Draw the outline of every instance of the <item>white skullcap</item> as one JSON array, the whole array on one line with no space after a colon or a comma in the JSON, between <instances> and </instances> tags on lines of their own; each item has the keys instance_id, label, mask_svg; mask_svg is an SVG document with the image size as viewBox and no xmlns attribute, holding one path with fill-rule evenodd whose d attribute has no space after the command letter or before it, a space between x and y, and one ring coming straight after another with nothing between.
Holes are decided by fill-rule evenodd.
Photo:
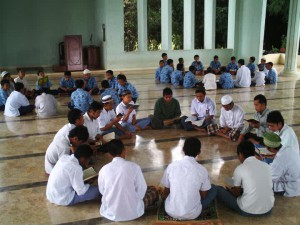
<instances>
[{"instance_id":1,"label":"white skullcap","mask_svg":"<svg viewBox=\"0 0 300 225\"><path fill-rule=\"evenodd\" d=\"M221 103L222 105L226 105L230 104L233 100L231 96L230 95L226 95L221 98Z\"/></svg>"},{"instance_id":2,"label":"white skullcap","mask_svg":"<svg viewBox=\"0 0 300 225\"><path fill-rule=\"evenodd\" d=\"M90 74L91 73L90 70L86 69L83 71L84 76L86 74Z\"/></svg>"},{"instance_id":3,"label":"white skullcap","mask_svg":"<svg viewBox=\"0 0 300 225\"><path fill-rule=\"evenodd\" d=\"M10 73L6 71L4 71L1 73L1 77L3 77L8 74Z\"/></svg>"},{"instance_id":4,"label":"white skullcap","mask_svg":"<svg viewBox=\"0 0 300 225\"><path fill-rule=\"evenodd\" d=\"M107 103L113 100L111 96L112 95L107 95L105 96L101 99L102 103Z\"/></svg>"}]
</instances>

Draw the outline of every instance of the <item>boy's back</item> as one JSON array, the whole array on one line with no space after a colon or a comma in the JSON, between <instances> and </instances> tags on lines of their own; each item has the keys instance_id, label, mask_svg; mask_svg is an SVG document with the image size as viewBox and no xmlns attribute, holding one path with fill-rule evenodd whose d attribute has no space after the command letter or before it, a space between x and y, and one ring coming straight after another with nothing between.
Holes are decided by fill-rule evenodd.
<instances>
[{"instance_id":1,"label":"boy's back","mask_svg":"<svg viewBox=\"0 0 300 225\"><path fill-rule=\"evenodd\" d=\"M80 88L79 88L71 94L71 101L74 108L80 109L82 112L83 113L87 112L91 103L93 102L93 99L89 93Z\"/></svg>"},{"instance_id":2,"label":"boy's back","mask_svg":"<svg viewBox=\"0 0 300 225\"><path fill-rule=\"evenodd\" d=\"M207 170L195 160L195 158L189 156L185 156L182 160L174 162L168 166L161 181L162 185L170 189L170 193L165 202L165 208L167 213L171 216L178 219L193 219L197 218L200 214L202 209L200 191L208 191L211 187L211 186Z\"/></svg>"},{"instance_id":3,"label":"boy's back","mask_svg":"<svg viewBox=\"0 0 300 225\"><path fill-rule=\"evenodd\" d=\"M98 180L99 190L102 195L102 202L100 210L101 215L111 220L116 221L126 221L135 219L139 217L144 214L144 204L143 199L146 192L147 186L140 167L136 164L132 162L127 161L120 157L115 157L112 162L104 166L100 171Z\"/></svg>"},{"instance_id":4,"label":"boy's back","mask_svg":"<svg viewBox=\"0 0 300 225\"><path fill-rule=\"evenodd\" d=\"M183 78L182 71L178 70L174 70L176 71L173 71L171 77L171 81L172 85L177 86L182 85Z\"/></svg>"},{"instance_id":5,"label":"boy's back","mask_svg":"<svg viewBox=\"0 0 300 225\"><path fill-rule=\"evenodd\" d=\"M48 117L56 115L57 107L57 102L53 95L44 93L42 93L42 95L37 96L35 100L35 104L37 111L38 116L41 117Z\"/></svg>"}]
</instances>

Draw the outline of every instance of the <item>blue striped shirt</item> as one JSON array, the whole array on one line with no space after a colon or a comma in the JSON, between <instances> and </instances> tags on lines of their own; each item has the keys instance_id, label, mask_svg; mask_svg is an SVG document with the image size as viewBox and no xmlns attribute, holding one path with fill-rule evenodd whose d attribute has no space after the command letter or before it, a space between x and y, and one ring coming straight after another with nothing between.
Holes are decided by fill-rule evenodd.
<instances>
[{"instance_id":1,"label":"blue striped shirt","mask_svg":"<svg viewBox=\"0 0 300 225\"><path fill-rule=\"evenodd\" d=\"M75 81L73 77L70 78L70 80L66 80L64 76L63 78L60 79L60 87L67 88L76 88L75 83Z\"/></svg>"},{"instance_id":2,"label":"blue striped shirt","mask_svg":"<svg viewBox=\"0 0 300 225\"><path fill-rule=\"evenodd\" d=\"M109 84L109 87L117 90L119 85L116 77L113 76L112 79L108 80Z\"/></svg>"},{"instance_id":3,"label":"blue striped shirt","mask_svg":"<svg viewBox=\"0 0 300 225\"><path fill-rule=\"evenodd\" d=\"M271 68L268 73L267 77L270 81L270 84L276 84L277 82L277 75L274 69L272 68Z\"/></svg>"},{"instance_id":4,"label":"blue striped shirt","mask_svg":"<svg viewBox=\"0 0 300 225\"><path fill-rule=\"evenodd\" d=\"M102 98L107 95L111 95L111 96L114 101L114 108L115 110L118 105L120 101L120 99L116 90L112 88L108 88L104 90L100 96L100 102Z\"/></svg>"},{"instance_id":5,"label":"blue striped shirt","mask_svg":"<svg viewBox=\"0 0 300 225\"><path fill-rule=\"evenodd\" d=\"M234 88L234 82L230 73L225 73L221 74L219 81L219 83L222 87L224 89L229 89Z\"/></svg>"},{"instance_id":6,"label":"blue striped shirt","mask_svg":"<svg viewBox=\"0 0 300 225\"><path fill-rule=\"evenodd\" d=\"M127 82L124 86L119 85L118 88L119 86L118 94L121 95L122 91L127 90L131 91L132 95L132 98L138 98L138 94L136 88L131 84Z\"/></svg>"},{"instance_id":7,"label":"blue striped shirt","mask_svg":"<svg viewBox=\"0 0 300 225\"><path fill-rule=\"evenodd\" d=\"M197 81L195 76L190 70L189 72L185 74L184 78L183 87L186 88L192 88L196 85Z\"/></svg>"},{"instance_id":8,"label":"blue striped shirt","mask_svg":"<svg viewBox=\"0 0 300 225\"><path fill-rule=\"evenodd\" d=\"M0 106L2 106L6 104L6 101L9 95L9 91L7 91L1 88L0 91Z\"/></svg>"},{"instance_id":9,"label":"blue striped shirt","mask_svg":"<svg viewBox=\"0 0 300 225\"><path fill-rule=\"evenodd\" d=\"M164 67L163 68L160 75L160 82L163 83L170 83L171 79L171 75L173 71L173 68L169 65L168 65Z\"/></svg>"},{"instance_id":10,"label":"blue striped shirt","mask_svg":"<svg viewBox=\"0 0 300 225\"><path fill-rule=\"evenodd\" d=\"M231 70L238 70L238 65L239 64L235 63L230 62L229 64L228 62L227 68L227 72L229 72Z\"/></svg>"},{"instance_id":11,"label":"blue striped shirt","mask_svg":"<svg viewBox=\"0 0 300 225\"><path fill-rule=\"evenodd\" d=\"M256 69L256 67L254 63L248 63L247 67L248 67L252 74L253 73L254 73Z\"/></svg>"},{"instance_id":12,"label":"blue striped shirt","mask_svg":"<svg viewBox=\"0 0 300 225\"><path fill-rule=\"evenodd\" d=\"M158 81L160 80L160 75L163 68L164 67L158 67L155 72L155 80L159 80Z\"/></svg>"},{"instance_id":13,"label":"blue striped shirt","mask_svg":"<svg viewBox=\"0 0 300 225\"><path fill-rule=\"evenodd\" d=\"M172 85L177 86L179 86L179 82L183 80L183 75L181 70L176 70L172 73L171 77L171 81Z\"/></svg>"},{"instance_id":14,"label":"blue striped shirt","mask_svg":"<svg viewBox=\"0 0 300 225\"><path fill-rule=\"evenodd\" d=\"M89 108L92 102L94 101L91 95L86 91L81 88L77 88L77 90L72 93L71 96L71 105L78 109L82 111L83 114L88 111Z\"/></svg>"}]
</instances>

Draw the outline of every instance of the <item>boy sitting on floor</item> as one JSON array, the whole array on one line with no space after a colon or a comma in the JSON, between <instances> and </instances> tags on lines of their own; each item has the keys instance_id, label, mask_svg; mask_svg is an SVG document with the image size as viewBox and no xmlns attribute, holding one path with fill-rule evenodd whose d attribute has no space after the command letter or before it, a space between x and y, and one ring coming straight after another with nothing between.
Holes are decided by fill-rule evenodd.
<instances>
[{"instance_id":1,"label":"boy sitting on floor","mask_svg":"<svg viewBox=\"0 0 300 225\"><path fill-rule=\"evenodd\" d=\"M120 99L117 92L115 88L110 87L108 80L104 80L101 82L102 92L100 96L100 102L101 100L104 96L110 95L114 101L114 111L118 105L120 101Z\"/></svg>"},{"instance_id":2,"label":"boy sitting on floor","mask_svg":"<svg viewBox=\"0 0 300 225\"><path fill-rule=\"evenodd\" d=\"M126 154L126 150L121 140L114 139L106 144L108 149L109 154L113 161L102 167L99 173L98 182L99 190L102 195L102 203L100 209L100 214L106 218L113 221L126 221L133 220L143 215L146 208L154 204L159 198L156 188L152 186L147 186L140 166L132 162L125 160Z\"/></svg>"},{"instance_id":3,"label":"boy sitting on floor","mask_svg":"<svg viewBox=\"0 0 300 225\"><path fill-rule=\"evenodd\" d=\"M117 77L118 82L119 84L118 89L119 87L118 92L119 96L121 96L121 93L125 90L129 90L132 94L132 99L134 102L135 103L137 101L138 97L138 93L136 89L131 83L127 82L127 79L125 75L123 74L119 74Z\"/></svg>"},{"instance_id":4,"label":"boy sitting on floor","mask_svg":"<svg viewBox=\"0 0 300 225\"><path fill-rule=\"evenodd\" d=\"M60 88L59 86L58 91L61 93L65 93L69 95L71 95L74 90L75 92L76 88L75 81L73 77L71 76L71 72L69 71L65 71L64 73L64 77L60 79Z\"/></svg>"},{"instance_id":5,"label":"boy sitting on floor","mask_svg":"<svg viewBox=\"0 0 300 225\"><path fill-rule=\"evenodd\" d=\"M51 81L49 80L48 76L45 75L44 71L38 71L37 74L38 78L36 84L36 90L38 95L42 94L43 92L48 93L53 95L57 95L58 93L58 91L56 90L50 90L50 89L52 85Z\"/></svg>"},{"instance_id":6,"label":"boy sitting on floor","mask_svg":"<svg viewBox=\"0 0 300 225\"><path fill-rule=\"evenodd\" d=\"M195 74L196 70L194 66L190 66L189 68L189 72L186 73L184 77L183 83L183 87L186 88L193 88L199 85L198 84L196 77L195 78Z\"/></svg>"},{"instance_id":7,"label":"boy sitting on floor","mask_svg":"<svg viewBox=\"0 0 300 225\"><path fill-rule=\"evenodd\" d=\"M131 132L134 133L137 131L145 129L150 125L150 120L149 118L137 119L136 116L136 110L134 110L133 106L128 107L129 104L134 105L134 103L132 100L132 95L130 91L128 90L126 90L121 93L122 98L122 102L117 106L116 110L116 114L122 114L123 116L120 121L121 125L125 127Z\"/></svg>"},{"instance_id":8,"label":"boy sitting on floor","mask_svg":"<svg viewBox=\"0 0 300 225\"><path fill-rule=\"evenodd\" d=\"M160 83L165 84L171 83L171 75L174 69L174 66L173 59L168 59L167 61L167 65L164 66L160 74Z\"/></svg>"},{"instance_id":9,"label":"boy sitting on floor","mask_svg":"<svg viewBox=\"0 0 300 225\"><path fill-rule=\"evenodd\" d=\"M96 77L91 76L91 74L90 70L86 69L83 71L84 79L83 77L84 84L83 89L89 93L91 95L95 95L99 93L99 90L97 82L95 78Z\"/></svg>"},{"instance_id":10,"label":"boy sitting on floor","mask_svg":"<svg viewBox=\"0 0 300 225\"><path fill-rule=\"evenodd\" d=\"M183 64L177 64L177 66L176 70L172 72L171 77L171 82L173 86L180 86L178 85L182 86L183 84L183 76L184 78L183 73Z\"/></svg>"},{"instance_id":11,"label":"boy sitting on floor","mask_svg":"<svg viewBox=\"0 0 300 225\"><path fill-rule=\"evenodd\" d=\"M194 66L196 70L195 74L198 75L204 75L204 67L201 61L199 61L199 55L195 55L194 57L194 61L192 62L191 66Z\"/></svg>"},{"instance_id":12,"label":"boy sitting on floor","mask_svg":"<svg viewBox=\"0 0 300 225\"><path fill-rule=\"evenodd\" d=\"M171 89L166 87L163 91L163 97L160 98L156 101L154 109L154 114L151 118L151 124L152 128L157 129L162 129L166 127L175 124L181 125L180 124L181 117L180 119L181 112L180 105L177 99L173 98L173 93Z\"/></svg>"},{"instance_id":13,"label":"boy sitting on floor","mask_svg":"<svg viewBox=\"0 0 300 225\"><path fill-rule=\"evenodd\" d=\"M9 95L10 89L10 82L7 80L1 80L0 97L0 110L3 111L5 110L5 106L7 99Z\"/></svg>"},{"instance_id":14,"label":"boy sitting on floor","mask_svg":"<svg viewBox=\"0 0 300 225\"><path fill-rule=\"evenodd\" d=\"M105 76L106 76L106 80L107 80L109 84L109 88L115 89L117 92L118 88L118 82L117 78L113 75L113 71L111 70L107 70Z\"/></svg>"},{"instance_id":15,"label":"boy sitting on floor","mask_svg":"<svg viewBox=\"0 0 300 225\"><path fill-rule=\"evenodd\" d=\"M183 149L185 155L183 159L172 163L168 166L164 173L161 183L165 188L162 196L166 197L165 203L165 209L168 215L179 220L191 220L197 218L201 213L202 209L207 207L214 199L218 193L215 187L211 185L208 173L205 167L204 167L197 162L195 158L201 153L201 142L196 138L191 137L186 139L184 144Z\"/></svg>"},{"instance_id":16,"label":"boy sitting on floor","mask_svg":"<svg viewBox=\"0 0 300 225\"><path fill-rule=\"evenodd\" d=\"M57 205L70 206L82 202L98 198L100 198L100 194L97 186L90 185L84 183L83 178L83 170L88 164L93 154L93 151L89 145L84 144L78 146L75 150L74 154L70 155L64 155L60 158L55 166L52 171L49 177L46 190L46 194L48 201Z\"/></svg>"},{"instance_id":17,"label":"boy sitting on floor","mask_svg":"<svg viewBox=\"0 0 300 225\"><path fill-rule=\"evenodd\" d=\"M14 80L15 83L23 83L24 85L24 95L28 98L34 97L35 90L30 90L30 87L29 87L27 79L25 77L25 71L22 69L21 68L18 72L18 78L17 76Z\"/></svg>"},{"instance_id":18,"label":"boy sitting on floor","mask_svg":"<svg viewBox=\"0 0 300 225\"><path fill-rule=\"evenodd\" d=\"M155 82L158 83L160 82L160 75L164 66L164 62L165 61L161 60L159 62L159 67L156 69L155 74Z\"/></svg>"},{"instance_id":19,"label":"boy sitting on floor","mask_svg":"<svg viewBox=\"0 0 300 225\"><path fill-rule=\"evenodd\" d=\"M38 117L43 118L51 117L56 115L57 111L57 102L53 95L44 93L41 93L43 94L37 96L35 100L35 104L37 115Z\"/></svg>"}]
</instances>

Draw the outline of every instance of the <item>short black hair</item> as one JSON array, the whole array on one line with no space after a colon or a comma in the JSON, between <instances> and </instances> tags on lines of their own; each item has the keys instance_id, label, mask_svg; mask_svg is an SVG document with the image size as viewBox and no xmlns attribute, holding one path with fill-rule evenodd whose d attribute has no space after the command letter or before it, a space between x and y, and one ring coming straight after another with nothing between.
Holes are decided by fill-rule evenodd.
<instances>
[{"instance_id":1,"label":"short black hair","mask_svg":"<svg viewBox=\"0 0 300 225\"><path fill-rule=\"evenodd\" d=\"M190 66L189 68L189 72L190 70L191 72L195 70L196 69L195 66Z\"/></svg>"},{"instance_id":2,"label":"short black hair","mask_svg":"<svg viewBox=\"0 0 300 225\"><path fill-rule=\"evenodd\" d=\"M185 155L193 157L195 157L201 153L201 143L199 139L194 137L190 137L186 139L184 143L183 150L185 154Z\"/></svg>"},{"instance_id":3,"label":"short black hair","mask_svg":"<svg viewBox=\"0 0 300 225\"><path fill-rule=\"evenodd\" d=\"M220 71L222 72L226 72L227 70L226 66L221 66Z\"/></svg>"},{"instance_id":4,"label":"short black hair","mask_svg":"<svg viewBox=\"0 0 300 225\"><path fill-rule=\"evenodd\" d=\"M164 63L164 60L160 60L159 63Z\"/></svg>"},{"instance_id":5,"label":"short black hair","mask_svg":"<svg viewBox=\"0 0 300 225\"><path fill-rule=\"evenodd\" d=\"M284 119L280 111L276 110L274 111L272 111L268 114L267 119L267 123L276 123L274 124L282 123L282 127L284 124Z\"/></svg>"},{"instance_id":6,"label":"short black hair","mask_svg":"<svg viewBox=\"0 0 300 225\"><path fill-rule=\"evenodd\" d=\"M167 53L162 53L161 57L164 58L162 57L167 56Z\"/></svg>"},{"instance_id":7,"label":"short black hair","mask_svg":"<svg viewBox=\"0 0 300 225\"><path fill-rule=\"evenodd\" d=\"M271 62L266 63L273 67L273 63Z\"/></svg>"},{"instance_id":8,"label":"short black hair","mask_svg":"<svg viewBox=\"0 0 300 225\"><path fill-rule=\"evenodd\" d=\"M206 92L205 87L200 87L195 90L195 94L198 93L204 93L202 94L206 95Z\"/></svg>"},{"instance_id":9,"label":"short black hair","mask_svg":"<svg viewBox=\"0 0 300 225\"><path fill-rule=\"evenodd\" d=\"M178 63L176 69L181 71L182 70L184 65L182 63Z\"/></svg>"},{"instance_id":10,"label":"short black hair","mask_svg":"<svg viewBox=\"0 0 300 225\"><path fill-rule=\"evenodd\" d=\"M172 89L168 87L167 87L163 89L163 96L169 95L173 95Z\"/></svg>"},{"instance_id":11,"label":"short black hair","mask_svg":"<svg viewBox=\"0 0 300 225\"><path fill-rule=\"evenodd\" d=\"M77 79L76 81L75 79L75 84L76 88L82 88L84 85L84 81L81 79Z\"/></svg>"},{"instance_id":12,"label":"short black hair","mask_svg":"<svg viewBox=\"0 0 300 225\"><path fill-rule=\"evenodd\" d=\"M238 62L239 64L244 65L245 64L245 60L243 59L239 59Z\"/></svg>"},{"instance_id":13,"label":"short black hair","mask_svg":"<svg viewBox=\"0 0 300 225\"><path fill-rule=\"evenodd\" d=\"M105 89L108 88L109 88L109 82L107 80L103 80L102 82L101 80L101 87Z\"/></svg>"},{"instance_id":14,"label":"short black hair","mask_svg":"<svg viewBox=\"0 0 300 225\"><path fill-rule=\"evenodd\" d=\"M246 160L246 158L256 155L255 154L255 147L253 143L249 141L243 141L239 143L237 147L237 155L242 154Z\"/></svg>"},{"instance_id":15,"label":"short black hair","mask_svg":"<svg viewBox=\"0 0 300 225\"><path fill-rule=\"evenodd\" d=\"M179 62L183 61L183 58L181 56L178 60Z\"/></svg>"},{"instance_id":16,"label":"short black hair","mask_svg":"<svg viewBox=\"0 0 300 225\"><path fill-rule=\"evenodd\" d=\"M119 139L114 139L112 140L106 144L107 146L106 145L107 150L111 156L112 155L114 157L122 154L123 148L124 150L124 145L122 141Z\"/></svg>"},{"instance_id":17,"label":"short black hair","mask_svg":"<svg viewBox=\"0 0 300 225\"><path fill-rule=\"evenodd\" d=\"M106 73L113 75L113 71L111 70L107 70Z\"/></svg>"},{"instance_id":18,"label":"short black hair","mask_svg":"<svg viewBox=\"0 0 300 225\"><path fill-rule=\"evenodd\" d=\"M75 150L74 155L77 159L82 158L88 159L92 157L93 153L93 151L91 147L89 146L91 145L85 144L80 144Z\"/></svg>"},{"instance_id":19,"label":"short black hair","mask_svg":"<svg viewBox=\"0 0 300 225\"><path fill-rule=\"evenodd\" d=\"M123 96L125 96L131 94L133 93L129 90L123 90L120 95Z\"/></svg>"},{"instance_id":20,"label":"short black hair","mask_svg":"<svg viewBox=\"0 0 300 225\"><path fill-rule=\"evenodd\" d=\"M169 65L173 63L173 59L168 59L167 61L167 65Z\"/></svg>"},{"instance_id":21,"label":"short black hair","mask_svg":"<svg viewBox=\"0 0 300 225\"><path fill-rule=\"evenodd\" d=\"M197 56L199 59L199 55L195 54L197 55L194 55L194 60Z\"/></svg>"},{"instance_id":22,"label":"short black hair","mask_svg":"<svg viewBox=\"0 0 300 225\"><path fill-rule=\"evenodd\" d=\"M38 76L40 74L38 73L45 72L43 70L38 70L37 73Z\"/></svg>"},{"instance_id":23,"label":"short black hair","mask_svg":"<svg viewBox=\"0 0 300 225\"><path fill-rule=\"evenodd\" d=\"M5 84L10 84L10 81L5 79L1 80L1 84L2 88Z\"/></svg>"},{"instance_id":24,"label":"short black hair","mask_svg":"<svg viewBox=\"0 0 300 225\"><path fill-rule=\"evenodd\" d=\"M77 126L70 131L68 137L71 138L76 137L83 142L86 142L88 140L89 136L88 130L87 127L86 127L82 125L78 126Z\"/></svg>"},{"instance_id":25,"label":"short black hair","mask_svg":"<svg viewBox=\"0 0 300 225\"><path fill-rule=\"evenodd\" d=\"M19 92L24 88L24 84L22 83L17 82L17 83L14 84L14 89Z\"/></svg>"},{"instance_id":26,"label":"short black hair","mask_svg":"<svg viewBox=\"0 0 300 225\"><path fill-rule=\"evenodd\" d=\"M255 57L253 56L251 56L250 59L253 63L255 61Z\"/></svg>"},{"instance_id":27,"label":"short black hair","mask_svg":"<svg viewBox=\"0 0 300 225\"><path fill-rule=\"evenodd\" d=\"M91 110L95 112L99 110L103 110L103 104L97 101L93 101L90 106L88 111L92 111Z\"/></svg>"},{"instance_id":28,"label":"short black hair","mask_svg":"<svg viewBox=\"0 0 300 225\"><path fill-rule=\"evenodd\" d=\"M218 55L215 55L214 58L215 59L219 58Z\"/></svg>"},{"instance_id":29,"label":"short black hair","mask_svg":"<svg viewBox=\"0 0 300 225\"><path fill-rule=\"evenodd\" d=\"M71 76L71 71L65 71L64 74L64 76Z\"/></svg>"},{"instance_id":30,"label":"short black hair","mask_svg":"<svg viewBox=\"0 0 300 225\"><path fill-rule=\"evenodd\" d=\"M267 107L267 100L265 96L261 94L258 94L260 95L256 95L254 98L254 101L258 100L260 104L265 104Z\"/></svg>"},{"instance_id":31,"label":"short black hair","mask_svg":"<svg viewBox=\"0 0 300 225\"><path fill-rule=\"evenodd\" d=\"M68 112L68 120L70 124L75 124L76 120L80 119L82 114L82 111L76 108L72 109Z\"/></svg>"},{"instance_id":32,"label":"short black hair","mask_svg":"<svg viewBox=\"0 0 300 225\"><path fill-rule=\"evenodd\" d=\"M237 57L233 56L232 55L231 60L236 60L236 58Z\"/></svg>"},{"instance_id":33,"label":"short black hair","mask_svg":"<svg viewBox=\"0 0 300 225\"><path fill-rule=\"evenodd\" d=\"M206 71L208 73L212 73L213 71L211 67L208 67Z\"/></svg>"},{"instance_id":34,"label":"short black hair","mask_svg":"<svg viewBox=\"0 0 300 225\"><path fill-rule=\"evenodd\" d=\"M120 74L117 76L117 80L124 80L122 81L127 82L127 79L125 75L124 74Z\"/></svg>"}]
</instances>

